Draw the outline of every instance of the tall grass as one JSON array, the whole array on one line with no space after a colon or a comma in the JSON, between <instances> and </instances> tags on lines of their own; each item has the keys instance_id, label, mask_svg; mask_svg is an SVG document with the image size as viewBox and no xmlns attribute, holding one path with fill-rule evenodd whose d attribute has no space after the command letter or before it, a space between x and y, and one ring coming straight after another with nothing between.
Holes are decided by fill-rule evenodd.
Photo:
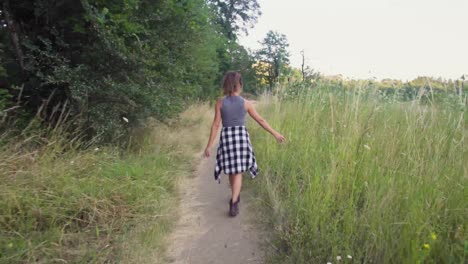
<instances>
[{"instance_id":1,"label":"tall grass","mask_svg":"<svg viewBox=\"0 0 468 264\"><path fill-rule=\"evenodd\" d=\"M90 147L85 150L80 146L84 142L66 140L60 133L36 134L11 144L4 145L0 152L0 263L91 263L118 262L136 263L153 262L162 258L164 248L163 237L169 230L175 217L173 208L177 201L176 188L177 180L190 172L194 154L200 150L205 133L198 135L193 133L207 128L207 106L193 106L176 121L169 125L152 122L143 130L134 132L134 139L125 151L114 147ZM30 146L32 141L40 142Z\"/></svg>"},{"instance_id":2,"label":"tall grass","mask_svg":"<svg viewBox=\"0 0 468 264\"><path fill-rule=\"evenodd\" d=\"M432 104L421 105L417 101L404 103L383 101L373 94L360 91L342 91L320 87L300 92L294 96L280 101L277 97L265 97L258 107L269 122L286 136L288 143L278 146L272 137L267 137L254 126L250 127L254 146L262 174L257 184L260 196L267 210L270 223L275 229L277 254L274 259L281 263L336 263L338 255L345 263L464 263L468 252L467 221L467 198L465 188L467 181L466 108Z\"/></svg>"}]
</instances>

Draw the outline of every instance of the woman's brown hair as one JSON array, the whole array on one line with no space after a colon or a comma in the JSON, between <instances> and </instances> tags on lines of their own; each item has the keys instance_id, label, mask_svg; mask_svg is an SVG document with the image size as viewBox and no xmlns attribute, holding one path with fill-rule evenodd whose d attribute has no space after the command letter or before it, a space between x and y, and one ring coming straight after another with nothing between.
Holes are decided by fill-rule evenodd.
<instances>
[{"instance_id":1,"label":"woman's brown hair","mask_svg":"<svg viewBox=\"0 0 468 264\"><path fill-rule=\"evenodd\" d=\"M226 73L223 80L223 87L224 95L230 95L236 92L242 87L243 83L241 74L238 72L231 71Z\"/></svg>"}]
</instances>

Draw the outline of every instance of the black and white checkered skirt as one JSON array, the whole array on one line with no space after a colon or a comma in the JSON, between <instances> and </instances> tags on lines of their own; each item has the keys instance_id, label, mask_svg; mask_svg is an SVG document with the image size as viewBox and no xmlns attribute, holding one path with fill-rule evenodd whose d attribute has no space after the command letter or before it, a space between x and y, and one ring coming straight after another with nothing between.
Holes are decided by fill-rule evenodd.
<instances>
[{"instance_id":1,"label":"black and white checkered skirt","mask_svg":"<svg viewBox=\"0 0 468 264\"><path fill-rule=\"evenodd\" d=\"M220 181L220 175L223 170L226 175L238 174L249 171L253 179L258 173L258 168L252 146L250 141L249 134L245 126L233 126L231 127L223 127L221 132L219 145L217 150L215 171L214 172L215 180Z\"/></svg>"}]
</instances>

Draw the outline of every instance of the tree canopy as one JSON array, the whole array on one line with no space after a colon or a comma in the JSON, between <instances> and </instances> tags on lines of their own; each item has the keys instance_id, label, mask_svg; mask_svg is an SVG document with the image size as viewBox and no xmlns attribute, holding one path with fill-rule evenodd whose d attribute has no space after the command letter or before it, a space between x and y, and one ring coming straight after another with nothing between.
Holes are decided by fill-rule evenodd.
<instances>
[{"instance_id":1,"label":"tree canopy","mask_svg":"<svg viewBox=\"0 0 468 264\"><path fill-rule=\"evenodd\" d=\"M240 31L247 33L248 29L254 25L257 21L258 17L261 15L260 6L257 0L209 0L214 5L216 12L216 18L217 22L221 27L224 33L228 39L232 40L236 39L237 35Z\"/></svg>"},{"instance_id":2,"label":"tree canopy","mask_svg":"<svg viewBox=\"0 0 468 264\"><path fill-rule=\"evenodd\" d=\"M0 52L2 56L0 63L0 111L9 110L14 106L21 106L12 111L3 111L3 118L17 119L18 115L38 116L45 122L54 124L64 111L76 118L76 126L85 127L89 135L101 135L102 140L110 140L122 135L127 124L123 117L134 124L148 116L154 116L163 120L179 112L190 98L204 98L216 95L220 79L226 70L248 71L252 62L250 55L232 36L246 25L254 23L259 13L259 4L255 1L232 1L176 0L146 1L142 0L62 0L58 1L38 0L28 0L20 1L4 0L0 10Z\"/></svg>"}]
</instances>

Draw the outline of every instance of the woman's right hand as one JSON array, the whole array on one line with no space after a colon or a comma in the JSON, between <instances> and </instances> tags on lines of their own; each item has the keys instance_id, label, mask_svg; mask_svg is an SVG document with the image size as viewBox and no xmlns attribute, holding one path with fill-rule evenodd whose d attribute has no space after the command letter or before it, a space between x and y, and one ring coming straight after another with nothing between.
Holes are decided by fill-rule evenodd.
<instances>
[{"instance_id":1,"label":"woman's right hand","mask_svg":"<svg viewBox=\"0 0 468 264\"><path fill-rule=\"evenodd\" d=\"M274 136L279 143L282 143L286 140L284 136L281 134L277 132L274 134Z\"/></svg>"},{"instance_id":2,"label":"woman's right hand","mask_svg":"<svg viewBox=\"0 0 468 264\"><path fill-rule=\"evenodd\" d=\"M204 156L208 158L209 157L210 157L211 148L207 147L206 148L204 152Z\"/></svg>"}]
</instances>

